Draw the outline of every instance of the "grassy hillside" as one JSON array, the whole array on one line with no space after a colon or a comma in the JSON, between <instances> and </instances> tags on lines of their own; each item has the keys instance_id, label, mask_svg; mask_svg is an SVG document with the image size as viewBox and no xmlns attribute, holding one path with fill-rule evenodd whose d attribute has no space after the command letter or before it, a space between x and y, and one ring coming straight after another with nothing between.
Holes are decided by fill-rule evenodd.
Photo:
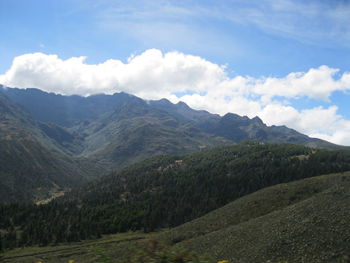
<instances>
[{"instance_id":1,"label":"grassy hillside","mask_svg":"<svg viewBox=\"0 0 350 263\"><path fill-rule=\"evenodd\" d=\"M0 254L3 258L3 262L0 257L0 262L13 263L31 263L35 262L52 263L66 263L70 260L74 260L75 263L94 263L98 262L109 263L114 263L117 259L121 260L130 256L137 250L142 247L151 239L155 238L156 234L154 233L126 233L122 234L112 235L105 236L97 240L90 240L68 244L60 244L56 246L40 247L36 246L23 248L19 248Z\"/></svg>"},{"instance_id":2,"label":"grassy hillside","mask_svg":"<svg viewBox=\"0 0 350 263\"><path fill-rule=\"evenodd\" d=\"M290 262L349 262L350 232L348 226L350 222L350 172L303 179L296 182L269 187L239 199L202 217L175 228L160 236L168 242L189 248L201 253L207 253L218 259L224 258L234 262L250 263L257 262L266 262L270 260L275 262L284 260Z\"/></svg>"}]
</instances>

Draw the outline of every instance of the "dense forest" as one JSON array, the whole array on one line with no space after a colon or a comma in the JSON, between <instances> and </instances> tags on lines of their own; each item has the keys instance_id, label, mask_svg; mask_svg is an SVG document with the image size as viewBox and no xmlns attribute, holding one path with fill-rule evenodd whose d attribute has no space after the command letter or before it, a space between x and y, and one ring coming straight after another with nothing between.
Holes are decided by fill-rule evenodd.
<instances>
[{"instance_id":1,"label":"dense forest","mask_svg":"<svg viewBox=\"0 0 350 263\"><path fill-rule=\"evenodd\" d=\"M36 244L43 245L97 238L102 234L122 232L132 230L152 231L157 229L176 226L205 214L238 198L268 186L323 174L350 171L350 150L324 150L289 144L271 144L252 142L245 142L234 146L225 147L183 156L163 156L155 157L129 167L118 173L112 174L73 190L64 197L43 205L16 203L0 205L0 221L1 249L5 249Z\"/></svg>"}]
</instances>

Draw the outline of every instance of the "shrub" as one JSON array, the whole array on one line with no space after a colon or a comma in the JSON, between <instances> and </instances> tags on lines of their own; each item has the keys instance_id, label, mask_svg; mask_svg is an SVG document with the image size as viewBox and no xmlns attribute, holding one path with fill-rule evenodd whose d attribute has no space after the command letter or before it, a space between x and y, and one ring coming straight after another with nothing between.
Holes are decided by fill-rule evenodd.
<instances>
[{"instance_id":1,"label":"shrub","mask_svg":"<svg viewBox=\"0 0 350 263\"><path fill-rule=\"evenodd\" d=\"M213 263L209 259L202 257L193 252L184 249L178 248L170 248L163 245L155 240L151 240L144 248L139 251L135 252L130 258L124 260L123 263Z\"/></svg>"}]
</instances>

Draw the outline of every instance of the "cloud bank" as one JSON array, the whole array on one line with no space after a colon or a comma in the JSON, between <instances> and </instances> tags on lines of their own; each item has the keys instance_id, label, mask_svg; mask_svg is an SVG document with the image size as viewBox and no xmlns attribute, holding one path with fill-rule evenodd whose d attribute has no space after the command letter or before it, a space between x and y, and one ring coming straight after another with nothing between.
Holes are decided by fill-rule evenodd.
<instances>
[{"instance_id":1,"label":"cloud bank","mask_svg":"<svg viewBox=\"0 0 350 263\"><path fill-rule=\"evenodd\" d=\"M326 108L320 106L308 109L297 109L290 104L291 99L307 98L318 101L330 101L332 93L336 91L345 91L350 89L350 73L339 74L339 70L325 66L310 69L306 72L293 72L282 78L269 77L255 78L247 76L229 76L225 67L206 60L200 57L176 52L163 53L156 49L150 49L138 55L134 55L128 58L127 62L111 59L99 64L85 64L85 57L74 57L64 60L55 55L49 55L41 53L26 54L15 58L10 69L0 77L0 83L6 86L22 88L38 88L46 91L68 95L76 94L84 96L101 93L110 94L121 91L133 94L144 99L154 99L167 98L174 102L181 100L185 102L195 109L204 109L214 113L224 114L230 112L251 117L258 116L269 125L285 125L308 135L328 140L339 144L350 145L350 121L337 113L338 108L335 104Z\"/></svg>"}]
</instances>

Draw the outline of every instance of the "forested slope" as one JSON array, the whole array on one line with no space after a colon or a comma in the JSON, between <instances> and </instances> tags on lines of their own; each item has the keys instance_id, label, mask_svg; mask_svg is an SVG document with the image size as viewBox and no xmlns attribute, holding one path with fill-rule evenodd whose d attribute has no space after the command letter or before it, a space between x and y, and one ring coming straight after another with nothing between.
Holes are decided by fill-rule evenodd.
<instances>
[{"instance_id":1,"label":"forested slope","mask_svg":"<svg viewBox=\"0 0 350 263\"><path fill-rule=\"evenodd\" d=\"M155 157L127 168L120 172L100 179L73 191L67 196L43 206L25 205L11 205L2 207L1 228L10 230L15 228L23 230L21 239L16 241L20 244L38 243L46 244L64 241L73 241L98 236L102 233L113 233L141 229L147 231L168 227L176 226L201 216L234 200L263 188L277 184L329 173L346 171L350 171L350 152L343 150L336 151L318 150L290 144L266 144L249 142L230 147L225 147L183 156L167 156Z\"/></svg>"}]
</instances>

